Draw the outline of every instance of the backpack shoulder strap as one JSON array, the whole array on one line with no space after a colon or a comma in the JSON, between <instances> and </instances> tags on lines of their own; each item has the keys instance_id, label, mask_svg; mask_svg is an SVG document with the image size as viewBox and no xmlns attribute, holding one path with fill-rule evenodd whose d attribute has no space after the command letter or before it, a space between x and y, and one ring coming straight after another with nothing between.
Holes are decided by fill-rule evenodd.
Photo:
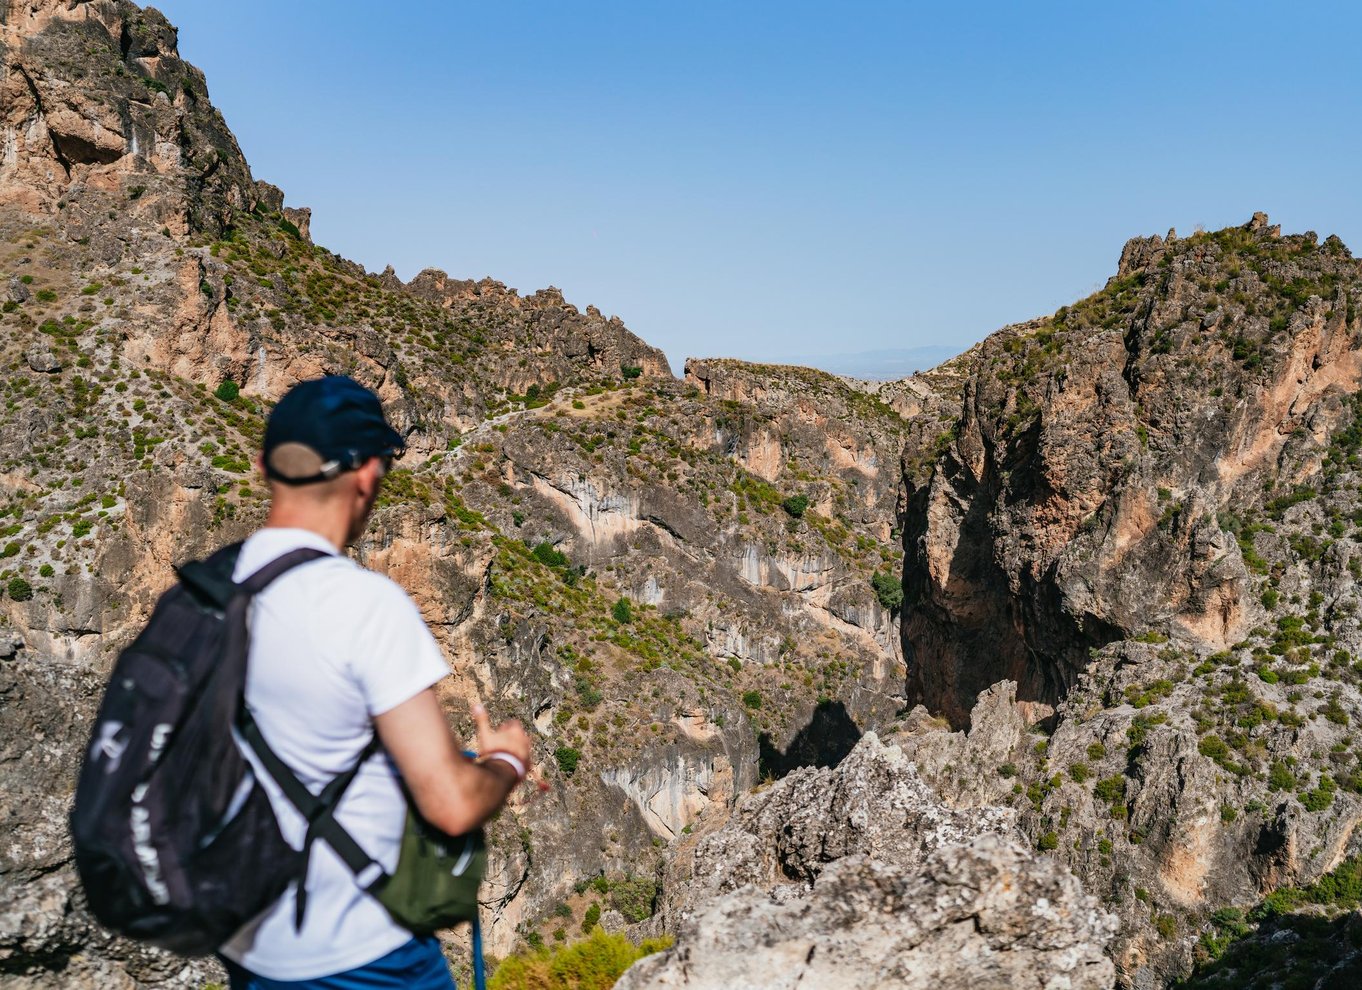
<instances>
[{"instance_id":1,"label":"backpack shoulder strap","mask_svg":"<svg viewBox=\"0 0 1362 990\"><path fill-rule=\"evenodd\" d=\"M295 927L300 929L307 901L306 878L312 843L318 838L326 841L355 876L357 883L367 892L380 886L389 878L382 866L364 851L334 816L341 799L361 767L381 747L376 732L349 769L331 780L318 795L313 795L269 745L247 708L243 704L238 721L238 730L289 801L308 822L302 850L303 858L295 894Z\"/></svg>"},{"instance_id":2,"label":"backpack shoulder strap","mask_svg":"<svg viewBox=\"0 0 1362 990\"><path fill-rule=\"evenodd\" d=\"M322 557L337 556L329 552L309 547L302 547L288 552L265 565L237 584L237 588L248 595L253 596L260 593L272 582L297 566Z\"/></svg>"},{"instance_id":3,"label":"backpack shoulder strap","mask_svg":"<svg viewBox=\"0 0 1362 990\"><path fill-rule=\"evenodd\" d=\"M259 593L273 581L295 567L320 557L335 555L325 551L308 547L295 549L270 562L239 583L233 581L232 577L242 546L241 541L224 547L205 559L190 561L176 567L175 571L181 583L199 601L223 612L235 594L244 591L249 597Z\"/></svg>"},{"instance_id":4,"label":"backpack shoulder strap","mask_svg":"<svg viewBox=\"0 0 1362 990\"><path fill-rule=\"evenodd\" d=\"M367 854L335 818L334 814L344 794L364 763L381 747L376 732L348 770L329 781L319 795L314 795L268 744L243 699L238 716L237 728L242 738L255 753L288 800L307 821L307 830L302 849L303 858L295 893L295 927L300 929L307 901L306 878L312 844L317 838L326 841L352 872L363 889L375 888L388 879L380 864ZM253 573L234 587L248 598L260 593L272 582L291 569L318 558L336 555L314 548L298 548L283 555Z\"/></svg>"},{"instance_id":5,"label":"backpack shoulder strap","mask_svg":"<svg viewBox=\"0 0 1362 990\"><path fill-rule=\"evenodd\" d=\"M232 575L242 544L238 542L221 548L206 559L189 561L174 568L179 581L192 596L202 604L209 606L223 613L228 603L237 590Z\"/></svg>"}]
</instances>

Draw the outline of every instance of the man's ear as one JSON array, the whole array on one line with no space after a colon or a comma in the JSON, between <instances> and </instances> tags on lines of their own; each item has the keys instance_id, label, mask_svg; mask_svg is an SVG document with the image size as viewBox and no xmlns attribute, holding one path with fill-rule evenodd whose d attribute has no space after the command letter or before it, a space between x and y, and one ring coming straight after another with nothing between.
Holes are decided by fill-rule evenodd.
<instances>
[{"instance_id":1,"label":"man's ear","mask_svg":"<svg viewBox=\"0 0 1362 990\"><path fill-rule=\"evenodd\" d=\"M359 495L366 500L373 498L377 491L382 477L381 460L377 457L371 457L355 471L355 476Z\"/></svg>"}]
</instances>

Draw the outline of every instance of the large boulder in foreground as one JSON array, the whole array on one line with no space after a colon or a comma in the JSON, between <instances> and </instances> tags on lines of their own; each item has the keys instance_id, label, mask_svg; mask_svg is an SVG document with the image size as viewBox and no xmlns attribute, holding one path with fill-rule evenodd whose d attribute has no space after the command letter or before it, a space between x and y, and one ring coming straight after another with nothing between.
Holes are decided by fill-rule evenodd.
<instances>
[{"instance_id":1,"label":"large boulder in foreground","mask_svg":"<svg viewBox=\"0 0 1362 990\"><path fill-rule=\"evenodd\" d=\"M639 961L616 985L621 990L826 987L967 988L1110 988L1116 971L1104 951L1117 929L1117 919L1100 908L1064 866L1020 844L1011 811L999 808L947 809L900 750L867 733L839 767L799 769L767 789L745 797L727 824L698 843L687 876L673 876L664 913L678 940L670 951Z\"/></svg>"},{"instance_id":2,"label":"large boulder in foreground","mask_svg":"<svg viewBox=\"0 0 1362 990\"><path fill-rule=\"evenodd\" d=\"M916 870L856 855L829 864L810 891L784 885L771 892L752 886L711 901L682 926L674 949L638 962L617 984L617 990L653 990L685 986L690 990L795 987L919 988L937 990L998 988L1095 989L1112 987L1116 971L1102 951L1115 932L1116 921L1083 892L1076 878L1056 862L1033 853L1009 837L989 833L968 844L938 849Z\"/></svg>"}]
</instances>

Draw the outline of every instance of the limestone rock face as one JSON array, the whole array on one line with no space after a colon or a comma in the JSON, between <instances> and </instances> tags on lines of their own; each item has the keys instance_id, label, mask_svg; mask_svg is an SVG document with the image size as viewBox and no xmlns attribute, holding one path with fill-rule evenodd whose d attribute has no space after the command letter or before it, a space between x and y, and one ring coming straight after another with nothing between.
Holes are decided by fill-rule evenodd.
<instances>
[{"instance_id":1,"label":"limestone rock face","mask_svg":"<svg viewBox=\"0 0 1362 990\"><path fill-rule=\"evenodd\" d=\"M155 9L140 9L126 0L9 0L0 27L4 69L0 84L0 130L7 153L0 160L0 201L18 204L31 212L54 214L67 197L87 187L111 191L136 184L149 222L181 232L189 228L220 230L235 209L251 209L257 200L248 167L231 133L208 99L203 74L178 58L176 30Z\"/></svg>"},{"instance_id":2,"label":"limestone rock face","mask_svg":"<svg viewBox=\"0 0 1362 990\"><path fill-rule=\"evenodd\" d=\"M905 653L910 656L909 698L962 724L976 695L1001 678L1017 681L1020 696L1040 718L1076 684L1091 649L1154 629L1173 629L1219 650L1238 641L1263 618L1255 586L1235 537L1220 525L1224 516L1260 502L1264 483L1292 486L1303 476L1284 476L1285 463L1343 423L1350 412L1342 400L1362 385L1362 354L1354 343L1359 326L1351 294L1360 290L1357 264L1343 251L1320 249L1311 235L1282 239L1256 220L1240 229L1167 242L1156 237L1127 244L1119 273L1101 292L1050 317L1001 330L972 352L958 421L927 480L916 470L921 450L905 453Z\"/></svg>"},{"instance_id":3,"label":"limestone rock face","mask_svg":"<svg viewBox=\"0 0 1362 990\"><path fill-rule=\"evenodd\" d=\"M704 988L777 988L801 986L1106 988L1113 985L1114 967L1103 951L1117 925L1063 867L1022 847L1011 835L1012 812L999 808L956 810L944 807L898 748L885 746L870 732L837 768L796 770L766 790L744 798L726 825L699 841L688 876L669 884L668 920L678 933L675 948L637 963L616 985L627 990L681 986Z\"/></svg>"},{"instance_id":4,"label":"limestone rock face","mask_svg":"<svg viewBox=\"0 0 1362 990\"><path fill-rule=\"evenodd\" d=\"M1359 388L1362 384L1362 268L1337 238L1283 233L1260 214L1242 227L1180 238L1137 238L1125 246L1117 276L1100 292L1045 318L1005 329L951 364L965 373L955 426L940 444L910 438L904 454L905 607L902 623L910 700L922 705L901 723L903 748L956 807L1010 803L1032 841L1051 847L1123 921L1111 948L1123 987L1159 987L1186 977L1242 916L1283 885L1307 888L1356 857L1362 775L1349 733L1362 712L1357 613L1361 550L1351 519L1358 512ZM970 731L946 732L936 715Z\"/></svg>"}]
</instances>

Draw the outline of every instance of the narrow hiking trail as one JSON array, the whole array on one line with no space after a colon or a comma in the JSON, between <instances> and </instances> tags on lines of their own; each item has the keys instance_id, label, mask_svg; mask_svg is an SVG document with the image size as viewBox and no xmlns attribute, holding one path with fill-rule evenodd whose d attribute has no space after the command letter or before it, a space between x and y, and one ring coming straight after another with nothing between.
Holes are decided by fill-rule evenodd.
<instances>
[{"instance_id":1,"label":"narrow hiking trail","mask_svg":"<svg viewBox=\"0 0 1362 990\"><path fill-rule=\"evenodd\" d=\"M579 385L560 389L544 406L511 410L483 420L460 437L459 446L446 457L445 465L452 467L457 465L468 450L489 439L492 432L501 432L498 428L519 419L556 417L561 411L575 419L592 418L604 410L617 406L626 394L632 392L634 386L630 384L616 389L592 394L583 394ZM574 401L582 403L580 409L573 406Z\"/></svg>"}]
</instances>

